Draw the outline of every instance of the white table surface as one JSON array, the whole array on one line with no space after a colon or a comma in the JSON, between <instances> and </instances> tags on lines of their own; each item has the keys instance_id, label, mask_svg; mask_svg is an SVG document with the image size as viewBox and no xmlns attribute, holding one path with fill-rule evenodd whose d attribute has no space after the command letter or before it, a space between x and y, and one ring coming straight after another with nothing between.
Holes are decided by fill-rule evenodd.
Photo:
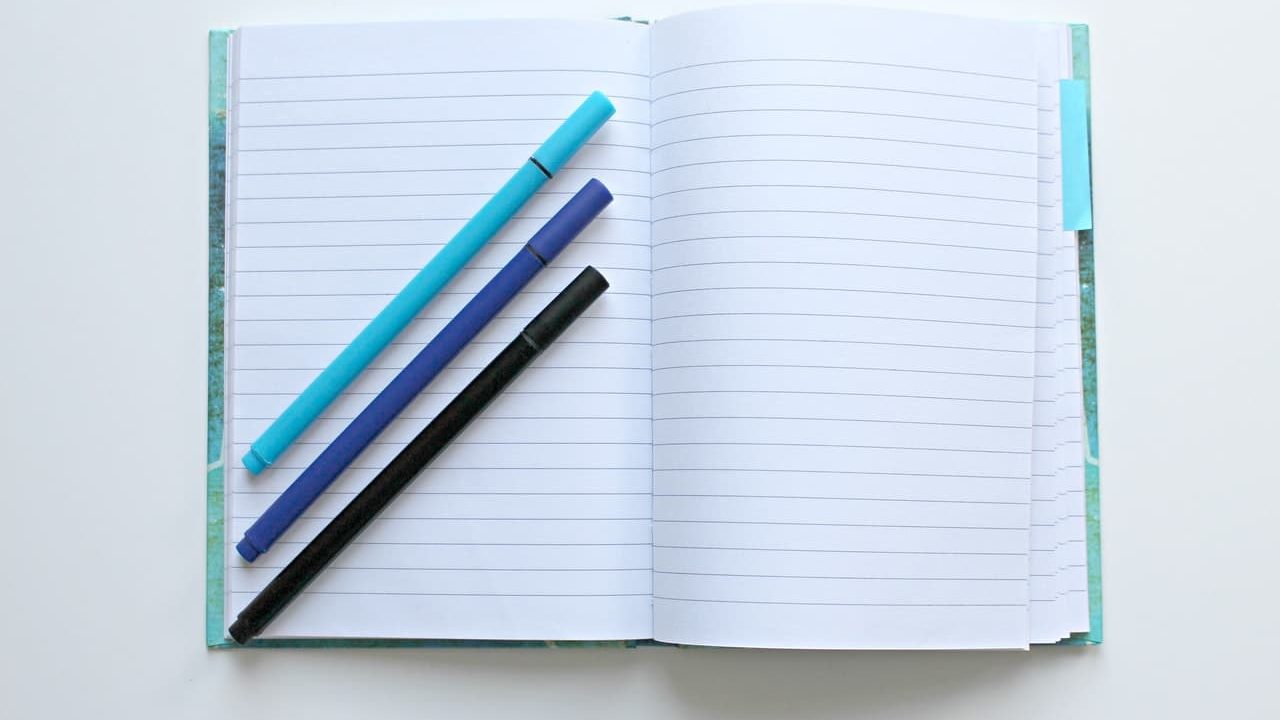
<instances>
[{"instance_id":1,"label":"white table surface","mask_svg":"<svg viewBox=\"0 0 1280 720\"><path fill-rule=\"evenodd\" d=\"M384 2L157 0L119 3L9 0L0 9L0 347L0 447L9 463L0 479L1 716L8 717L248 718L519 717L842 717L921 718L1277 717L1277 543L1279 391L1277 300L1280 108L1275 3L967 0L892 3L978 15L1089 22L1092 36L1103 489L1106 643L1102 647L1011 653L841 653L717 650L356 650L208 651L203 644L206 295L206 31L239 24L533 14L660 17L701 2Z\"/></svg>"}]
</instances>

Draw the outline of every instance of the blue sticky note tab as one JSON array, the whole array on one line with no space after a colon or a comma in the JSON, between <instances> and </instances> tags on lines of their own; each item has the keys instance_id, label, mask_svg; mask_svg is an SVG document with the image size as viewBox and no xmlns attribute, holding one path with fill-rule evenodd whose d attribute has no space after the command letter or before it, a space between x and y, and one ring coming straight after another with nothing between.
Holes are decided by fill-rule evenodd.
<instances>
[{"instance_id":1,"label":"blue sticky note tab","mask_svg":"<svg viewBox=\"0 0 1280 720\"><path fill-rule=\"evenodd\" d=\"M1091 199L1090 150L1086 81L1081 80L1060 80L1061 149L1063 197L1063 228L1067 230L1084 230L1093 228Z\"/></svg>"}]
</instances>

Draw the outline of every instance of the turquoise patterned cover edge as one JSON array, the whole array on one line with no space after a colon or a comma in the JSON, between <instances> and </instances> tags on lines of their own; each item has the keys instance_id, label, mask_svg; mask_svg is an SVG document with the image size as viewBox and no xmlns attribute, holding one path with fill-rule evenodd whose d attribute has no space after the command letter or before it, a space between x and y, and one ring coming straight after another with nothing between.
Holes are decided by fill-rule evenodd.
<instances>
[{"instance_id":1,"label":"turquoise patterned cover edge","mask_svg":"<svg viewBox=\"0 0 1280 720\"><path fill-rule=\"evenodd\" d=\"M1103 641L1099 442L1098 429L1097 360L1094 247L1095 229L1078 231L1080 282L1081 324L1081 339L1086 440L1085 474L1087 562L1089 588L1090 632L1076 633L1058 644L1065 645L1095 645ZM1073 77L1084 82L1086 89L1086 106L1091 139L1091 75L1088 25L1072 24Z\"/></svg>"},{"instance_id":2,"label":"turquoise patterned cover edge","mask_svg":"<svg viewBox=\"0 0 1280 720\"><path fill-rule=\"evenodd\" d=\"M212 648L237 647L225 634L225 537L224 454L225 268L226 129L227 107L226 87L228 42L234 30L218 29L209 33L209 145L208 230L209 258L207 458L206 644ZM1093 229L1079 232L1081 320L1087 442L1086 473L1086 510L1091 630L1060 641L1061 645L1088 645L1102 642L1102 600L1100 538L1096 344L1094 289ZM511 641L420 639L259 639L250 642L247 647L628 647L663 644L648 640L591 642L577 641ZM1088 26L1072 24L1074 77L1089 83Z\"/></svg>"}]
</instances>

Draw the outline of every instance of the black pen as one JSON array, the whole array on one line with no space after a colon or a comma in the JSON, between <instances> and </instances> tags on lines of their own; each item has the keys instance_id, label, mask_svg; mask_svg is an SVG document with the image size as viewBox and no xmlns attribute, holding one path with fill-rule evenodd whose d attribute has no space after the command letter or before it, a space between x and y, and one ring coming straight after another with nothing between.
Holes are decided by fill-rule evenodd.
<instances>
[{"instance_id":1,"label":"black pen","mask_svg":"<svg viewBox=\"0 0 1280 720\"><path fill-rule=\"evenodd\" d=\"M228 632L237 643L243 644L260 634L349 543L509 384L548 346L558 338L608 287L608 281L589 265L563 290L395 457L239 614Z\"/></svg>"}]
</instances>

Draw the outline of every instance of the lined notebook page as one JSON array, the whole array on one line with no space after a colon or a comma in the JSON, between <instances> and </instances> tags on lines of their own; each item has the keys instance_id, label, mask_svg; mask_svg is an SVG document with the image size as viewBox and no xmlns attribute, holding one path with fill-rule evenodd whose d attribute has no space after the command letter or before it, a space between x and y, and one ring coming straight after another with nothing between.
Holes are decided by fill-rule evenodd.
<instances>
[{"instance_id":1,"label":"lined notebook page","mask_svg":"<svg viewBox=\"0 0 1280 720\"><path fill-rule=\"evenodd\" d=\"M653 30L654 637L671 642L743 646L834 648L1026 647L1028 640L1028 533L1037 274L1037 89L1034 27L845 8L739 8L688 14L661 22Z\"/></svg>"},{"instance_id":2,"label":"lined notebook page","mask_svg":"<svg viewBox=\"0 0 1280 720\"><path fill-rule=\"evenodd\" d=\"M610 291L516 382L269 628L268 636L554 639L646 638L650 633L650 481L648 44L645 27L619 22L499 22L247 28L238 33L231 139L230 369L231 468L228 485L227 605L232 617L585 264L595 264L611 281ZM616 202L491 324L269 552L247 567L232 548L250 523L565 200L593 175L614 191ZM506 227L272 469L252 479L238 461L250 443L588 94L598 88L611 98L619 111L590 144Z\"/></svg>"}]
</instances>

